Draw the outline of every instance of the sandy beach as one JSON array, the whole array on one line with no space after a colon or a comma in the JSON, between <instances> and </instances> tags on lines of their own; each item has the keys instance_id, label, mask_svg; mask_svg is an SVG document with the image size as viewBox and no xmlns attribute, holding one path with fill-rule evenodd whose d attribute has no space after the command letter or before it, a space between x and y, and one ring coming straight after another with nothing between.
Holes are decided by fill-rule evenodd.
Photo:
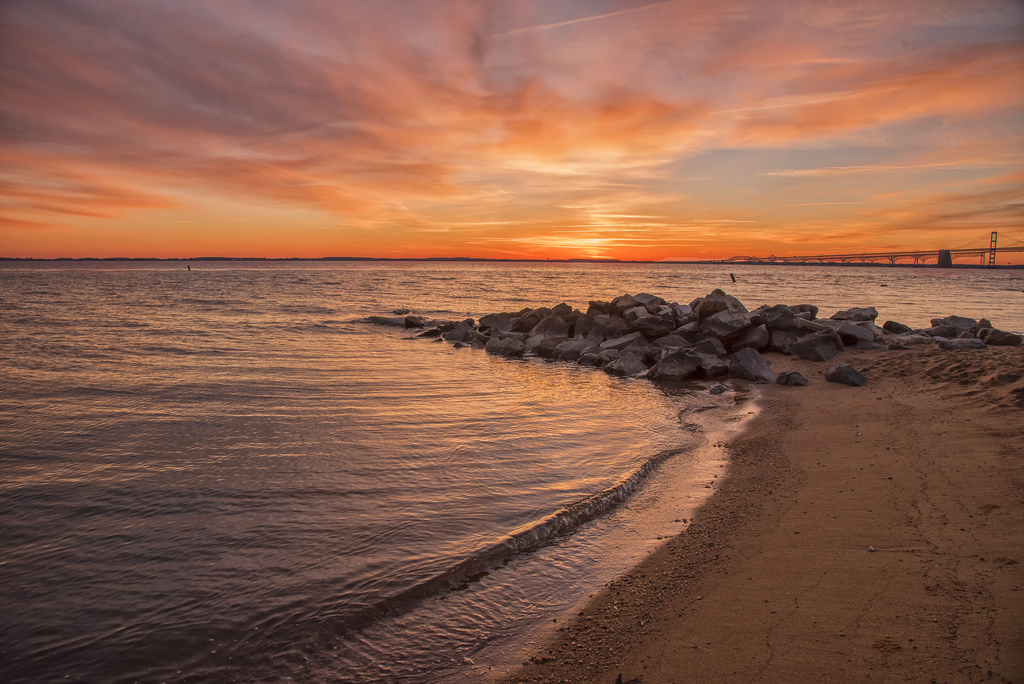
<instances>
[{"instance_id":1,"label":"sandy beach","mask_svg":"<svg viewBox=\"0 0 1024 684\"><path fill-rule=\"evenodd\" d=\"M762 411L745 433L728 444L731 460L728 474L685 531L591 599L583 611L509 680L516 682L703 682L1024 681L1024 347L948 351L932 347L883 352L847 351L827 364L766 353L774 371L798 370L810 380L808 387L760 386ZM822 371L837 360L851 363L869 378L866 386L854 387L826 382Z\"/></svg>"}]
</instances>

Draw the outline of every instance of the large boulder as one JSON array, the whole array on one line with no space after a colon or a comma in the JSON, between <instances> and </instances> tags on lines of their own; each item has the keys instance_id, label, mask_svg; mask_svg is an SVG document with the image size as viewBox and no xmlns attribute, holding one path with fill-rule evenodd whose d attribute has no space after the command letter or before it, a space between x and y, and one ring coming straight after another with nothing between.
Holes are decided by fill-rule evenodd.
<instances>
[{"instance_id":1,"label":"large boulder","mask_svg":"<svg viewBox=\"0 0 1024 684\"><path fill-rule=\"evenodd\" d=\"M793 345L800 339L798 335L791 331L779 330L775 330L771 332L768 350L786 354L793 354Z\"/></svg>"},{"instance_id":2,"label":"large boulder","mask_svg":"<svg viewBox=\"0 0 1024 684\"><path fill-rule=\"evenodd\" d=\"M884 331L897 335L912 332L913 329L909 326L895 321L886 321L882 327Z\"/></svg>"},{"instance_id":3,"label":"large boulder","mask_svg":"<svg viewBox=\"0 0 1024 684\"><path fill-rule=\"evenodd\" d=\"M852 323L848 321L842 321L837 330L844 344L851 345L855 345L861 342L873 342L875 339L875 334L870 330L860 325Z\"/></svg>"},{"instance_id":4,"label":"large boulder","mask_svg":"<svg viewBox=\"0 0 1024 684\"><path fill-rule=\"evenodd\" d=\"M976 338L957 338L955 339L946 339L939 341L939 347L943 349L984 349L987 345L983 340Z\"/></svg>"},{"instance_id":5,"label":"large boulder","mask_svg":"<svg viewBox=\"0 0 1024 684\"><path fill-rule=\"evenodd\" d=\"M826 370L825 375L826 380L830 382L845 384L852 386L861 386L865 384L868 379L851 365L844 363L838 363Z\"/></svg>"},{"instance_id":6,"label":"large boulder","mask_svg":"<svg viewBox=\"0 0 1024 684\"><path fill-rule=\"evenodd\" d=\"M562 316L558 315L552 314L539 321L529 332L530 337L553 338L565 338L569 336L570 325Z\"/></svg>"},{"instance_id":7,"label":"large boulder","mask_svg":"<svg viewBox=\"0 0 1024 684\"><path fill-rule=\"evenodd\" d=\"M721 311L702 320L701 327L706 334L717 338L727 345L739 339L751 326L751 319L749 314L735 311Z\"/></svg>"},{"instance_id":8,"label":"large boulder","mask_svg":"<svg viewBox=\"0 0 1024 684\"><path fill-rule=\"evenodd\" d=\"M481 331L492 333L505 333L512 330L518 318L512 314L508 313L497 313L486 315L480 318L478 326Z\"/></svg>"},{"instance_id":9,"label":"large boulder","mask_svg":"<svg viewBox=\"0 0 1024 684\"><path fill-rule=\"evenodd\" d=\"M646 293L641 293L633 296L634 301L643 306L652 314L656 313L659 308L667 304L665 300L657 296Z\"/></svg>"},{"instance_id":10,"label":"large boulder","mask_svg":"<svg viewBox=\"0 0 1024 684\"><path fill-rule=\"evenodd\" d=\"M844 348L843 342L836 331L829 329L822 330L800 338L792 344L792 352L803 360L826 361L832 358Z\"/></svg>"},{"instance_id":11,"label":"large boulder","mask_svg":"<svg viewBox=\"0 0 1024 684\"><path fill-rule=\"evenodd\" d=\"M625 294L612 299L611 306L609 312L614 315L621 316L626 310L640 305L630 294Z\"/></svg>"},{"instance_id":12,"label":"large boulder","mask_svg":"<svg viewBox=\"0 0 1024 684\"><path fill-rule=\"evenodd\" d=\"M744 348L732 354L729 358L729 376L743 378L760 383L770 383L776 381L776 374L770 370L770 365L759 352L751 348Z\"/></svg>"},{"instance_id":13,"label":"large boulder","mask_svg":"<svg viewBox=\"0 0 1024 684\"><path fill-rule=\"evenodd\" d=\"M635 377L647 372L647 366L640 358L633 354L625 353L604 366L604 370L611 375L630 377Z\"/></svg>"},{"instance_id":14,"label":"large boulder","mask_svg":"<svg viewBox=\"0 0 1024 684\"><path fill-rule=\"evenodd\" d=\"M468 342L476 338L479 333L473 325L465 321L458 321L441 328L449 328L443 332L441 336L444 340L451 342Z\"/></svg>"},{"instance_id":15,"label":"large boulder","mask_svg":"<svg viewBox=\"0 0 1024 684\"><path fill-rule=\"evenodd\" d=\"M669 334L677 327L675 319L670 315L666 316L648 313L644 309L644 314L633 320L631 324L633 328L642 332L650 339L654 339Z\"/></svg>"},{"instance_id":16,"label":"large boulder","mask_svg":"<svg viewBox=\"0 0 1024 684\"><path fill-rule=\"evenodd\" d=\"M688 349L684 349L668 353L659 360L647 373L648 378L654 380L686 380L698 374L701 369L705 356Z\"/></svg>"},{"instance_id":17,"label":"large boulder","mask_svg":"<svg viewBox=\"0 0 1024 684\"><path fill-rule=\"evenodd\" d=\"M733 342L730 348L734 352L742 349L749 348L757 350L765 349L770 344L771 338L771 334L768 330L766 325L762 324L755 327L748 329L737 341Z\"/></svg>"},{"instance_id":18,"label":"large boulder","mask_svg":"<svg viewBox=\"0 0 1024 684\"><path fill-rule=\"evenodd\" d=\"M978 320L960 316L953 315L948 317L930 319L930 323L932 327L943 326L951 326L956 328L963 332L969 330L978 324Z\"/></svg>"},{"instance_id":19,"label":"large boulder","mask_svg":"<svg viewBox=\"0 0 1024 684\"><path fill-rule=\"evenodd\" d=\"M744 305L736 298L727 294L720 289L716 289L706 296L694 300L690 305L693 312L698 320L703 320L717 313L724 311L730 311L740 313L747 313L748 311Z\"/></svg>"},{"instance_id":20,"label":"large boulder","mask_svg":"<svg viewBox=\"0 0 1024 684\"><path fill-rule=\"evenodd\" d=\"M990 328L983 328L978 332L978 337L983 340L989 345L1000 346L1018 346L1022 344L1022 335L1001 330L989 327Z\"/></svg>"},{"instance_id":21,"label":"large boulder","mask_svg":"<svg viewBox=\"0 0 1024 684\"><path fill-rule=\"evenodd\" d=\"M524 353L524 345L523 341L514 337L491 337L488 341L485 347L486 353L499 356L514 358L522 357Z\"/></svg>"},{"instance_id":22,"label":"large boulder","mask_svg":"<svg viewBox=\"0 0 1024 684\"><path fill-rule=\"evenodd\" d=\"M694 352L705 355L720 356L726 354L726 349L722 342L716 338L708 338L693 344L688 347Z\"/></svg>"},{"instance_id":23,"label":"large boulder","mask_svg":"<svg viewBox=\"0 0 1024 684\"><path fill-rule=\"evenodd\" d=\"M615 349L620 350L624 349L633 343L639 340L647 340L641 331L635 331L624 335L610 339L599 344L602 349Z\"/></svg>"},{"instance_id":24,"label":"large boulder","mask_svg":"<svg viewBox=\"0 0 1024 684\"><path fill-rule=\"evenodd\" d=\"M961 331L959 328L951 325L941 325L928 328L923 328L915 330L915 333L934 337L953 338L958 337Z\"/></svg>"},{"instance_id":25,"label":"large boulder","mask_svg":"<svg viewBox=\"0 0 1024 684\"><path fill-rule=\"evenodd\" d=\"M874 307L857 307L846 310L839 311L832 315L830 319L837 320L864 321L874 321L878 316L878 310Z\"/></svg>"},{"instance_id":26,"label":"large boulder","mask_svg":"<svg viewBox=\"0 0 1024 684\"><path fill-rule=\"evenodd\" d=\"M591 341L584 339L569 339L561 342L554 347L551 358L564 361L576 361L585 351L597 349L597 345Z\"/></svg>"},{"instance_id":27,"label":"large boulder","mask_svg":"<svg viewBox=\"0 0 1024 684\"><path fill-rule=\"evenodd\" d=\"M701 354L701 373L708 378L724 377L728 375L730 370L730 365L728 361L718 356L705 354Z\"/></svg>"}]
</instances>

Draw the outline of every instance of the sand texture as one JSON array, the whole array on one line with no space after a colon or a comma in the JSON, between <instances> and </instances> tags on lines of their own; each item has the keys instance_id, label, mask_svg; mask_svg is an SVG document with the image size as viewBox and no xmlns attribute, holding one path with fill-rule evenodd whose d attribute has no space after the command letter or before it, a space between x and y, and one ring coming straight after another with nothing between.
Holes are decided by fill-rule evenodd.
<instances>
[{"instance_id":1,"label":"sand texture","mask_svg":"<svg viewBox=\"0 0 1024 684\"><path fill-rule=\"evenodd\" d=\"M644 682L861 682L865 681L1024 682L1024 347L945 351L931 346L907 351L845 352L835 360L852 364L869 378L862 388L826 382L822 371L830 365L767 354L774 371L798 370L810 380L808 387L761 386L763 411L744 434L730 443L731 467L714 494L682 534L664 545L633 571L609 584L510 680L518 682Z\"/></svg>"}]
</instances>

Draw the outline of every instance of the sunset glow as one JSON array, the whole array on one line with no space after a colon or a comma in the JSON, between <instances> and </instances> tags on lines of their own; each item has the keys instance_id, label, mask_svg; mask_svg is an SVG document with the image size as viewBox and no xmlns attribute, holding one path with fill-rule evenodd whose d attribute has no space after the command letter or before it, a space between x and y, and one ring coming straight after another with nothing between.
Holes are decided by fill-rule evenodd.
<instances>
[{"instance_id":1,"label":"sunset glow","mask_svg":"<svg viewBox=\"0 0 1024 684\"><path fill-rule=\"evenodd\" d=\"M994 230L1024 239L1024 4L1011 1L803 2L470 0L335 2L97 0L92 2L12 0L0 4L0 257L320 257L324 256L536 258L711 259L743 254L811 254L955 247Z\"/></svg>"}]
</instances>

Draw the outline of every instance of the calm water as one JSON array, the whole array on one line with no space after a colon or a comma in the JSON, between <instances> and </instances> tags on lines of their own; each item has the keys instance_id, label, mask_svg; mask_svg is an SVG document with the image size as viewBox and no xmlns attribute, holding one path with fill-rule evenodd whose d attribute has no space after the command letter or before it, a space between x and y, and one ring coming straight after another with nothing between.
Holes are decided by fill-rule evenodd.
<instances>
[{"instance_id":1,"label":"calm water","mask_svg":"<svg viewBox=\"0 0 1024 684\"><path fill-rule=\"evenodd\" d=\"M403 309L449 320L564 301L585 310L588 300L647 291L681 303L721 286L752 308L762 303L815 303L825 316L839 308L875 304L882 316L920 327L939 314L985 315L1003 329L1024 330L1024 275L1021 271L660 265L247 262L179 263L91 263L0 264L0 669L2 681L484 680L521 659L550 626L603 582L627 568L664 535L677 533L721 470L723 454L714 444L753 410L742 391L714 397L699 387L667 389L568 365L502 359L410 337L405 331L366 324L365 317Z\"/></svg>"}]
</instances>

